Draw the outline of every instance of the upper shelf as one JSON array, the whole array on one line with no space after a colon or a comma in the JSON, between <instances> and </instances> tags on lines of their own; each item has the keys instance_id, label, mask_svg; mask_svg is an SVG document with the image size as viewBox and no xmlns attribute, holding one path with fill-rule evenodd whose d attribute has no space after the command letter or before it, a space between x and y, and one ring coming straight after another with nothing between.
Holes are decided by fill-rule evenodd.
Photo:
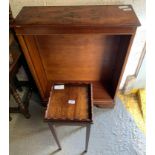
<instances>
[{"instance_id":1,"label":"upper shelf","mask_svg":"<svg viewBox=\"0 0 155 155\"><path fill-rule=\"evenodd\" d=\"M23 7L19 14L18 15L15 20L15 25L21 26L24 25L47 25L62 26L66 25L67 26L87 26L91 27L95 26L100 27L135 27L140 26L140 23L131 5L96 5L94 6L41 6Z\"/></svg>"}]
</instances>

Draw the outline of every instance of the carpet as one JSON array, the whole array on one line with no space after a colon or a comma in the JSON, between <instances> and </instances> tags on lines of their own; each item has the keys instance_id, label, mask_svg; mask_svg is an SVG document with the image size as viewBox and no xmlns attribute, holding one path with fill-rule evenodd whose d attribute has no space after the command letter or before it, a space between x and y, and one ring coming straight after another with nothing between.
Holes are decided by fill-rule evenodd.
<instances>
[{"instance_id":1,"label":"carpet","mask_svg":"<svg viewBox=\"0 0 155 155\"><path fill-rule=\"evenodd\" d=\"M62 150L60 151L57 150L57 146L55 142L47 124L43 121L44 109L41 105L37 94L33 93L32 97L30 101L30 107L31 119L26 119L20 114L11 114L12 120L9 124L10 124L10 155L79 155L83 154L85 146L85 127L61 126L56 126L58 136L62 146ZM114 109L101 109L94 107L94 124L92 125L90 138L88 150L87 155L145 155L145 136L137 126L132 117L118 97Z\"/></svg>"}]
</instances>

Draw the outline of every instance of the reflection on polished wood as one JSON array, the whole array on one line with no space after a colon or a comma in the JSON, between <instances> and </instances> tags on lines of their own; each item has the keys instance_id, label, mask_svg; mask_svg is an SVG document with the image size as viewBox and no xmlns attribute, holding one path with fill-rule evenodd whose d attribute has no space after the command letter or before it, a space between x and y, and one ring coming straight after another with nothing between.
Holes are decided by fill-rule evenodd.
<instances>
[{"instance_id":1,"label":"reflection on polished wood","mask_svg":"<svg viewBox=\"0 0 155 155\"><path fill-rule=\"evenodd\" d=\"M45 119L50 120L67 121L90 121L92 120L91 115L92 104L91 97L91 89L89 85L87 84L66 84L64 89L60 90L56 90L52 89L48 104L47 109L45 116ZM75 102L75 104L71 104L70 105L69 100L74 100Z\"/></svg>"}]
</instances>

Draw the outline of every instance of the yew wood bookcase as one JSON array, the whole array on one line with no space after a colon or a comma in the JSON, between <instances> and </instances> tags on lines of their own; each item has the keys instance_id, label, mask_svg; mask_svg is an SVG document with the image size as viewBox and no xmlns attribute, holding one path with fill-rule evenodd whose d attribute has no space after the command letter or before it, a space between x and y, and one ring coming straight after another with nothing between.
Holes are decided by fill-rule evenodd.
<instances>
[{"instance_id":1,"label":"yew wood bookcase","mask_svg":"<svg viewBox=\"0 0 155 155\"><path fill-rule=\"evenodd\" d=\"M31 71L35 80L44 104L46 105L48 100L53 83L76 83L81 82L92 83L93 88L93 104L102 107L113 107L115 98L123 73L134 37L136 30L140 23L131 5L96 5L94 6L43 6L23 7L22 9L16 18L13 26Z\"/></svg>"}]
</instances>

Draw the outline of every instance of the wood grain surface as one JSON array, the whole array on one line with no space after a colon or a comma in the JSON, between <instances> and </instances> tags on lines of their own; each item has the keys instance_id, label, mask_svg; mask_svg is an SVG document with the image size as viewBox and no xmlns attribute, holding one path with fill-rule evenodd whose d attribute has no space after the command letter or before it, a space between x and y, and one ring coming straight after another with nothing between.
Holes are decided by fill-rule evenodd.
<instances>
[{"instance_id":1,"label":"wood grain surface","mask_svg":"<svg viewBox=\"0 0 155 155\"><path fill-rule=\"evenodd\" d=\"M60 25L64 26L65 25L86 26L86 25L91 26L103 26L107 27L126 26L138 26L141 24L140 23L134 12L131 5L126 6L131 9L125 10L120 8L119 9L120 5L97 5L95 6L45 6L47 7L39 6L23 7L23 8L15 20L16 24L21 25L31 25L29 26L41 24L44 25Z\"/></svg>"},{"instance_id":2,"label":"wood grain surface","mask_svg":"<svg viewBox=\"0 0 155 155\"><path fill-rule=\"evenodd\" d=\"M36 36L36 41L39 54L43 63L44 69L46 73L47 79L53 81L57 79L59 81L98 81L102 78L103 80L108 79L112 76L115 65L116 57L118 54L120 36L112 36L114 35L109 36L98 34L89 34L85 35L81 34L72 35L41 35Z\"/></svg>"},{"instance_id":3,"label":"wood grain surface","mask_svg":"<svg viewBox=\"0 0 155 155\"><path fill-rule=\"evenodd\" d=\"M85 84L76 85L72 84L65 84L65 88L61 90L58 90L52 89L48 104L45 116L45 119L51 120L54 119L52 120L68 121L66 120L75 121L90 121L91 119L91 107L92 109L91 100L91 93L90 86ZM75 104L68 104L69 100L75 100Z\"/></svg>"},{"instance_id":4,"label":"wood grain surface","mask_svg":"<svg viewBox=\"0 0 155 155\"><path fill-rule=\"evenodd\" d=\"M113 107L116 95L125 67L136 30L140 23L131 5L96 5L92 6L40 6L24 7L15 19L13 25L21 46L37 85L43 101L46 105L50 94L50 90L53 83L60 82L64 83L83 82L93 83L93 93L94 105L98 105L104 107ZM68 115L63 113L61 114L67 117L73 119L73 112L75 108L69 107L70 109ZM83 118L87 116L79 116ZM73 89L72 92L77 91ZM63 107L61 106L62 110L63 112ZM80 101L78 105L80 105Z\"/></svg>"}]
</instances>

